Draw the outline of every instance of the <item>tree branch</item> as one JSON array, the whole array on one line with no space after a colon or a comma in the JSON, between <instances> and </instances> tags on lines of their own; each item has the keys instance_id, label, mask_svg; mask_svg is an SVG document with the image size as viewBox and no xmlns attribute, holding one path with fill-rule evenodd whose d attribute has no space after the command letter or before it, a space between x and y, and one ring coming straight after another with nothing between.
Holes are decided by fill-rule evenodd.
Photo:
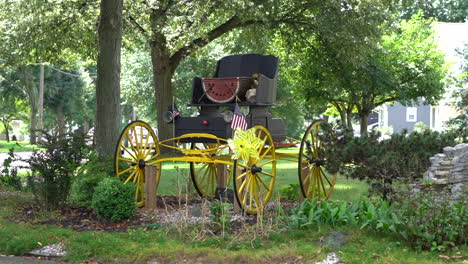
<instances>
[{"instance_id":1,"label":"tree branch","mask_svg":"<svg viewBox=\"0 0 468 264\"><path fill-rule=\"evenodd\" d=\"M137 28L139 32L143 34L147 39L148 37L147 31L136 21L136 20L133 16L129 14L128 17L129 21L130 19L131 24L132 24Z\"/></svg>"}]
</instances>

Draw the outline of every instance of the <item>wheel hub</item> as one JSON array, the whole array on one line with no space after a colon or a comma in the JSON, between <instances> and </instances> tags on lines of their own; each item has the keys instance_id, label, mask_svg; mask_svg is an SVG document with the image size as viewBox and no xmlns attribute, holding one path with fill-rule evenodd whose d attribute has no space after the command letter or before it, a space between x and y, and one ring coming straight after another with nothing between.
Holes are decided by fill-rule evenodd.
<instances>
[{"instance_id":1,"label":"wheel hub","mask_svg":"<svg viewBox=\"0 0 468 264\"><path fill-rule=\"evenodd\" d=\"M262 172L262 168L255 165L254 164L251 168L251 170L252 174L256 174L257 173Z\"/></svg>"},{"instance_id":2,"label":"wheel hub","mask_svg":"<svg viewBox=\"0 0 468 264\"><path fill-rule=\"evenodd\" d=\"M139 160L138 165L140 169L144 169L146 165L146 161L144 160Z\"/></svg>"},{"instance_id":3,"label":"wheel hub","mask_svg":"<svg viewBox=\"0 0 468 264\"><path fill-rule=\"evenodd\" d=\"M309 164L314 164L318 167L323 166L325 165L325 161L323 159L315 158L313 160L312 158L309 162Z\"/></svg>"}]
</instances>

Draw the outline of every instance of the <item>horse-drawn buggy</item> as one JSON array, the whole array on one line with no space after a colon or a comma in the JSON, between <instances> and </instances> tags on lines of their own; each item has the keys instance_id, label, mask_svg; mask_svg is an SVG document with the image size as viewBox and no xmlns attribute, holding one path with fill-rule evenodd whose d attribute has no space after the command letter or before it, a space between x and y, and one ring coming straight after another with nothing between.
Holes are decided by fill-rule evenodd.
<instances>
[{"instance_id":1,"label":"horse-drawn buggy","mask_svg":"<svg viewBox=\"0 0 468 264\"><path fill-rule=\"evenodd\" d=\"M232 180L236 201L245 212L254 214L263 209L271 197L277 175L277 163L280 159L297 163L299 179L302 195L309 199L329 199L336 180L336 174L331 174L325 171L325 161L320 154L323 147L320 137L322 120L315 121L308 127L299 145L284 142L293 142L286 135L283 119L272 117L269 108L275 103L277 87L278 58L270 55L247 54L224 57L219 61L213 78L195 78L193 82L191 103L187 106L198 108L198 117L181 117L172 104L163 118L174 125L175 138L159 140L151 127L143 121L135 121L127 125L121 133L115 152L115 174L126 183L132 182L136 184L135 200L141 206L144 202L145 167L150 165L160 167L156 172L156 181L160 180L162 164L166 162L188 162L190 166L190 174L197 193L203 197L214 197L217 191L226 187L227 182ZM249 150L248 155L237 155L228 141L240 133L237 127L247 127L256 140L254 148ZM161 157L161 148L175 149L181 154L168 157ZM298 154L281 151L292 146L298 148ZM250 109L245 119L241 111L241 107Z\"/></svg>"}]
</instances>

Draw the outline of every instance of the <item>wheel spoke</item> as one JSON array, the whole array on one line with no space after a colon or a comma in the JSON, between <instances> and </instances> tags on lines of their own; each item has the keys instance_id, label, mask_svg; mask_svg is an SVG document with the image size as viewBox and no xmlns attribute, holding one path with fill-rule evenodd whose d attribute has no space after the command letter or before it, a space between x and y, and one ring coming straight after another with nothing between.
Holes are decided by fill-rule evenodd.
<instances>
[{"instance_id":1,"label":"wheel spoke","mask_svg":"<svg viewBox=\"0 0 468 264\"><path fill-rule=\"evenodd\" d=\"M275 176L271 173L266 172L262 171L258 173L260 173L271 177L273 177Z\"/></svg>"},{"instance_id":2,"label":"wheel spoke","mask_svg":"<svg viewBox=\"0 0 468 264\"><path fill-rule=\"evenodd\" d=\"M128 150L129 149L124 146L122 144L120 147L126 151L133 159L138 160L136 156Z\"/></svg>"},{"instance_id":3,"label":"wheel spoke","mask_svg":"<svg viewBox=\"0 0 468 264\"><path fill-rule=\"evenodd\" d=\"M271 190L269 188L261 178L262 177L258 177L257 175L256 179L263 184L264 187L269 191Z\"/></svg>"},{"instance_id":4,"label":"wheel spoke","mask_svg":"<svg viewBox=\"0 0 468 264\"><path fill-rule=\"evenodd\" d=\"M244 180L239 188L239 192L242 193L243 190L246 185L247 181L245 180Z\"/></svg>"},{"instance_id":5,"label":"wheel spoke","mask_svg":"<svg viewBox=\"0 0 468 264\"><path fill-rule=\"evenodd\" d=\"M236 180L239 180L247 174L249 172L245 171L247 172L244 172L240 174L236 177Z\"/></svg>"},{"instance_id":6,"label":"wheel spoke","mask_svg":"<svg viewBox=\"0 0 468 264\"><path fill-rule=\"evenodd\" d=\"M247 196L250 191L250 182L248 178L245 178L245 180L247 183L246 190L243 194L244 196L242 202L243 205L247 204L246 203Z\"/></svg>"},{"instance_id":7,"label":"wheel spoke","mask_svg":"<svg viewBox=\"0 0 468 264\"><path fill-rule=\"evenodd\" d=\"M122 171L117 173L117 176L123 175L122 174L127 172L131 170L131 169L135 169L137 166L138 165L133 165L135 166L132 166L124 170L122 170Z\"/></svg>"},{"instance_id":8,"label":"wheel spoke","mask_svg":"<svg viewBox=\"0 0 468 264\"><path fill-rule=\"evenodd\" d=\"M320 167L320 171L323 176L326 180L331 187L333 185L324 172L320 166L319 169Z\"/></svg>"},{"instance_id":9,"label":"wheel spoke","mask_svg":"<svg viewBox=\"0 0 468 264\"><path fill-rule=\"evenodd\" d=\"M140 180L140 176L141 172L139 169L136 170L137 172L134 178L133 177L133 181L134 183Z\"/></svg>"},{"instance_id":10,"label":"wheel spoke","mask_svg":"<svg viewBox=\"0 0 468 264\"><path fill-rule=\"evenodd\" d=\"M263 166L271 163L275 161L271 159L272 160L269 160L265 162L258 165L259 167L263 167Z\"/></svg>"},{"instance_id":11,"label":"wheel spoke","mask_svg":"<svg viewBox=\"0 0 468 264\"><path fill-rule=\"evenodd\" d=\"M119 160L130 163L135 164L136 164L136 161L135 160L131 160L120 157L118 157L118 161Z\"/></svg>"},{"instance_id":12,"label":"wheel spoke","mask_svg":"<svg viewBox=\"0 0 468 264\"><path fill-rule=\"evenodd\" d=\"M266 155L266 154L270 153L269 152L273 147L274 146L269 146L262 155L259 159L259 161L263 160Z\"/></svg>"},{"instance_id":13,"label":"wheel spoke","mask_svg":"<svg viewBox=\"0 0 468 264\"><path fill-rule=\"evenodd\" d=\"M133 177L137 172L139 170L134 170L125 181L124 184L127 184Z\"/></svg>"},{"instance_id":14,"label":"wheel spoke","mask_svg":"<svg viewBox=\"0 0 468 264\"><path fill-rule=\"evenodd\" d=\"M135 154L136 155L135 158L136 159L138 160L139 156L139 152L136 148L135 150L135 146L134 146L132 141L130 139L128 135L126 135L127 139L129 143L130 147Z\"/></svg>"}]
</instances>

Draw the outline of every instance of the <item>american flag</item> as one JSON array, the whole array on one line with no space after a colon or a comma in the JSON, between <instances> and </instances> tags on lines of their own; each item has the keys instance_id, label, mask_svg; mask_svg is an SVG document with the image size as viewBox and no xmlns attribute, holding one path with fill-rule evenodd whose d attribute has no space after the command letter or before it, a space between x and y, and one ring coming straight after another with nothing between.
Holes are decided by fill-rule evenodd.
<instances>
[{"instance_id":1,"label":"american flag","mask_svg":"<svg viewBox=\"0 0 468 264\"><path fill-rule=\"evenodd\" d=\"M246 120L238 104L236 104L235 107L231 124L231 128L233 129L237 129L239 126L242 130L246 130L248 125Z\"/></svg>"}]
</instances>

